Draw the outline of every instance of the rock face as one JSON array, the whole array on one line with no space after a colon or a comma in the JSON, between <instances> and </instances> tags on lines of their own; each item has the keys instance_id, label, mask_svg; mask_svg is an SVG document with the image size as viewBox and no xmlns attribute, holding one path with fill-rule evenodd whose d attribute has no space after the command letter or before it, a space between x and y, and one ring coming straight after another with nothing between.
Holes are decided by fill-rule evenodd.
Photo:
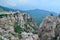
<instances>
[{"instance_id":1,"label":"rock face","mask_svg":"<svg viewBox=\"0 0 60 40\"><path fill-rule=\"evenodd\" d=\"M8 11L8 14L1 14L0 17L0 39L3 40L21 40L21 35L22 37L21 33L23 32L27 32L28 34L28 32L35 33L33 32L37 31L38 26L36 24L33 20L28 14L17 12L13 13L12 11L11 15ZM5 12L4 11L4 13L5 13Z\"/></svg>"},{"instance_id":2,"label":"rock face","mask_svg":"<svg viewBox=\"0 0 60 40\"><path fill-rule=\"evenodd\" d=\"M39 31L38 32L40 40L60 40L60 17L59 16L57 17L51 16L47 16L43 21L39 27Z\"/></svg>"},{"instance_id":3,"label":"rock face","mask_svg":"<svg viewBox=\"0 0 60 40\"><path fill-rule=\"evenodd\" d=\"M38 34L29 33L23 32L22 32L21 36L22 34L22 39L20 40L39 40Z\"/></svg>"},{"instance_id":4,"label":"rock face","mask_svg":"<svg viewBox=\"0 0 60 40\"><path fill-rule=\"evenodd\" d=\"M33 40L33 33L29 33L23 32L22 32L21 36L22 34L22 39L20 40Z\"/></svg>"},{"instance_id":5,"label":"rock face","mask_svg":"<svg viewBox=\"0 0 60 40\"><path fill-rule=\"evenodd\" d=\"M60 40L60 15L56 17L52 15L47 16L40 25L39 28L30 16L29 15L29 14L17 12L0 12L5 14L0 14L0 40Z\"/></svg>"},{"instance_id":6,"label":"rock face","mask_svg":"<svg viewBox=\"0 0 60 40\"><path fill-rule=\"evenodd\" d=\"M22 13L18 14L20 13L15 13L14 16L17 21L19 22L20 26L21 27L23 31L28 32L32 32L36 31L38 27L31 17L27 14L23 13L22 15ZM17 20L17 19L18 19L19 20Z\"/></svg>"}]
</instances>

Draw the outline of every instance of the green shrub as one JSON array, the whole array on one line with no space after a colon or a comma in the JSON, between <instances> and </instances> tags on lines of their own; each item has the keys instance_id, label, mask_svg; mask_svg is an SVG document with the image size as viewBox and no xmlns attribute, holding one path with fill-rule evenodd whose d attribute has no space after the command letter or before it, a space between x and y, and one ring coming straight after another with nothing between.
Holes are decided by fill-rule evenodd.
<instances>
[{"instance_id":1,"label":"green shrub","mask_svg":"<svg viewBox=\"0 0 60 40\"><path fill-rule=\"evenodd\" d=\"M22 32L22 28L20 26L19 21L16 21L14 27L14 31L17 33L21 33ZM19 25L18 26L18 24L19 24Z\"/></svg>"}]
</instances>

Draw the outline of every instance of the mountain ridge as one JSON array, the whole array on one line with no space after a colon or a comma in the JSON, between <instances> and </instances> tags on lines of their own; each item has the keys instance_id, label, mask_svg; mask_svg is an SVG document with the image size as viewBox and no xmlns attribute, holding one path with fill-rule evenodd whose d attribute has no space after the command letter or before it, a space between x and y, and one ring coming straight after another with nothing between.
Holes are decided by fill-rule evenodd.
<instances>
[{"instance_id":1,"label":"mountain ridge","mask_svg":"<svg viewBox=\"0 0 60 40\"><path fill-rule=\"evenodd\" d=\"M53 12L51 12L44 10L37 9L29 10L23 10L10 8L5 7L1 6L0 7L1 8L6 11L11 11L15 12L18 11L22 13L26 13L31 15L31 16L38 25L40 24L45 17L51 14L55 15L56 17L57 13Z\"/></svg>"}]
</instances>

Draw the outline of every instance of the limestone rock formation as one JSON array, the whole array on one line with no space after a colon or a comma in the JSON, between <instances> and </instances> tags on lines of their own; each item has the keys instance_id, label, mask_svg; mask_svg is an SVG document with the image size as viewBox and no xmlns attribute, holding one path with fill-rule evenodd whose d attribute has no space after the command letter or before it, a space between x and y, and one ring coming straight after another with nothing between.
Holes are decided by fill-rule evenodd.
<instances>
[{"instance_id":1,"label":"limestone rock formation","mask_svg":"<svg viewBox=\"0 0 60 40\"><path fill-rule=\"evenodd\" d=\"M22 39L20 40L39 40L38 34L29 33L23 32L20 34L22 35Z\"/></svg>"},{"instance_id":2,"label":"limestone rock formation","mask_svg":"<svg viewBox=\"0 0 60 40\"><path fill-rule=\"evenodd\" d=\"M36 31L38 27L31 17L27 14L25 13L18 13L18 12L14 14L15 20L19 21L18 22L18 23L22 29L23 31L28 32L35 32Z\"/></svg>"},{"instance_id":3,"label":"limestone rock formation","mask_svg":"<svg viewBox=\"0 0 60 40\"><path fill-rule=\"evenodd\" d=\"M3 11L5 12L1 12L0 17L0 40L60 40L60 15L58 16L53 16L52 14L48 16L46 16L46 17L42 22L39 27L37 25L34 21L29 14L25 13L15 12L7 12Z\"/></svg>"},{"instance_id":4,"label":"limestone rock formation","mask_svg":"<svg viewBox=\"0 0 60 40\"><path fill-rule=\"evenodd\" d=\"M27 14L26 13L14 12L2 12L5 14L0 14L0 39L3 40L21 40L21 35L22 37L21 33L23 32L27 32L28 34L28 32L35 33L36 32L38 27L31 17Z\"/></svg>"},{"instance_id":5,"label":"limestone rock formation","mask_svg":"<svg viewBox=\"0 0 60 40\"><path fill-rule=\"evenodd\" d=\"M40 24L38 33L39 35L40 40L60 40L60 16L56 17L54 16L50 16L50 15L46 17L41 24Z\"/></svg>"}]
</instances>

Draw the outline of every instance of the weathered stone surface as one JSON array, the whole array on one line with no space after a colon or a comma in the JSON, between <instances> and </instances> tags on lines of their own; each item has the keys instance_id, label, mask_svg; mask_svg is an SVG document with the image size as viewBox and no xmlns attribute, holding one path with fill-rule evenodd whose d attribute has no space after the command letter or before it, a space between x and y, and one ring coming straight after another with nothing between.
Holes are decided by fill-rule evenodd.
<instances>
[{"instance_id":1,"label":"weathered stone surface","mask_svg":"<svg viewBox=\"0 0 60 40\"><path fill-rule=\"evenodd\" d=\"M59 17L51 16L47 16L43 21L40 26L39 29L38 33L39 35L40 40L60 40L60 17L58 16Z\"/></svg>"},{"instance_id":2,"label":"weathered stone surface","mask_svg":"<svg viewBox=\"0 0 60 40\"><path fill-rule=\"evenodd\" d=\"M33 37L34 40L39 40L39 38L38 34L34 34Z\"/></svg>"},{"instance_id":3,"label":"weathered stone surface","mask_svg":"<svg viewBox=\"0 0 60 40\"><path fill-rule=\"evenodd\" d=\"M38 34L29 33L23 32L22 32L21 36L22 34L22 39L20 40L39 40Z\"/></svg>"},{"instance_id":4,"label":"weathered stone surface","mask_svg":"<svg viewBox=\"0 0 60 40\"><path fill-rule=\"evenodd\" d=\"M38 26L36 24L33 20L29 15L25 13L15 12L2 12L5 14L1 14L0 19L0 38L4 40L21 40L21 35L22 37L21 32L25 32L28 33L26 32L35 33L33 32L37 31ZM25 40L33 40L34 39L30 36ZM22 38L22 40L24 40L26 39ZM27 33L26 36L28 35ZM10 15L10 13L11 13L11 14ZM1 18L1 16L2 16L2 17ZM24 37L25 37L25 36L24 35Z\"/></svg>"}]
</instances>

